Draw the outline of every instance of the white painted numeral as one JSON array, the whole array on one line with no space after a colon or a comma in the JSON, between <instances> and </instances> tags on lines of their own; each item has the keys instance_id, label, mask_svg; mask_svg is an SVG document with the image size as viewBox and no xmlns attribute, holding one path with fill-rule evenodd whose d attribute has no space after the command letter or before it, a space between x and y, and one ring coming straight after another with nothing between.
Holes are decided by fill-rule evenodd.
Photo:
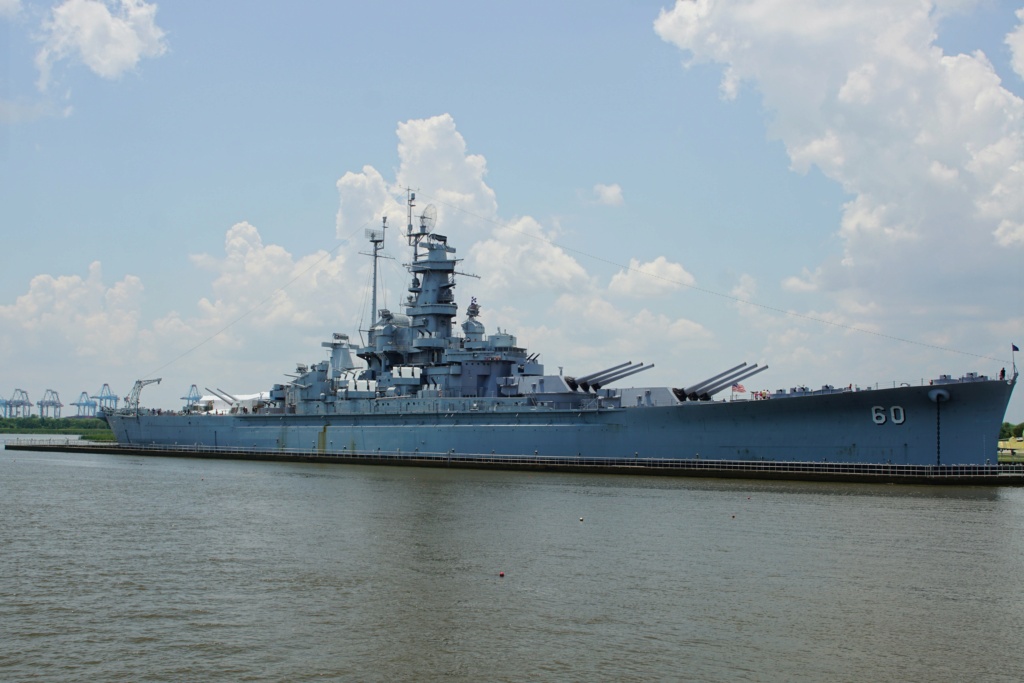
<instances>
[{"instance_id":1,"label":"white painted numeral","mask_svg":"<svg viewBox=\"0 0 1024 683\"><path fill-rule=\"evenodd\" d=\"M873 406L871 410L872 419L875 424L882 425L891 420L892 424L899 425L904 424L906 417L904 408L901 406L890 406L887 415L885 407L881 406Z\"/></svg>"}]
</instances>

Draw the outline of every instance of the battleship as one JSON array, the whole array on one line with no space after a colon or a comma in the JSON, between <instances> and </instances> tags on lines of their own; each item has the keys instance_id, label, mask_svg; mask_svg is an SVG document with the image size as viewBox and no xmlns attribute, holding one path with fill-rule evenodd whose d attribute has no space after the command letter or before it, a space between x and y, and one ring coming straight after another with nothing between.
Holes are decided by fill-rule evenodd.
<instances>
[{"instance_id":1,"label":"battleship","mask_svg":"<svg viewBox=\"0 0 1024 683\"><path fill-rule=\"evenodd\" d=\"M293 454L343 458L385 458L412 463L440 459L447 463L606 463L626 467L671 462L720 471L740 466L744 471L797 471L813 466L838 474L881 468L996 467L998 433L1017 377L1015 364L1011 376L943 375L926 383L866 389L852 386L795 387L771 392L735 393L741 384L767 367L744 364L701 376L685 386L614 386L653 367L643 363L623 362L577 375L547 373L537 354L519 345L514 334L500 329L488 335L475 297L467 307L460 325L455 294L458 260L446 236L436 231L436 212L431 205L416 215L415 193L407 194L408 289L402 312L377 308L377 269L388 227L386 217L380 227L367 230L373 261L372 310L376 318L363 345L340 332L324 343L323 361L298 366L288 379L246 402L219 390L227 410L212 411L202 402L191 402L182 412L141 408L141 388L158 378L137 381L124 408L104 412L120 446L164 450L184 449L268 456Z\"/></svg>"}]
</instances>

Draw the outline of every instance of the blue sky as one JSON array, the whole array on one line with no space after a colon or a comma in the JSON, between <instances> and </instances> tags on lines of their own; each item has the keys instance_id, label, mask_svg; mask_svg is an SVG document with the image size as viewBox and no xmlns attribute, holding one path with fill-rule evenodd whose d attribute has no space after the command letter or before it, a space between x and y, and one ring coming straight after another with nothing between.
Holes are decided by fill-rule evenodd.
<instances>
[{"instance_id":1,"label":"blue sky","mask_svg":"<svg viewBox=\"0 0 1024 683\"><path fill-rule=\"evenodd\" d=\"M163 376L144 402L173 408L193 383L243 393L266 389L294 367L323 357L319 342L336 330L356 334L367 305L363 230L388 213L390 225L404 225L400 188L410 185L438 209L439 225L480 280L463 278L458 294L463 307L476 295L489 330L508 327L553 370L579 375L628 360L656 363L643 381L679 387L744 361L770 365L748 388L916 382L939 375L1009 370L1011 342L1024 343L1024 109L1022 3L812 0L541 3L176 3L0 0L0 236L0 396L23 387L34 401L52 387L66 403L107 383L123 395L137 377ZM384 280L392 308L403 293L403 244L393 238ZM1017 394L1007 419L1024 421L1024 397Z\"/></svg>"}]
</instances>

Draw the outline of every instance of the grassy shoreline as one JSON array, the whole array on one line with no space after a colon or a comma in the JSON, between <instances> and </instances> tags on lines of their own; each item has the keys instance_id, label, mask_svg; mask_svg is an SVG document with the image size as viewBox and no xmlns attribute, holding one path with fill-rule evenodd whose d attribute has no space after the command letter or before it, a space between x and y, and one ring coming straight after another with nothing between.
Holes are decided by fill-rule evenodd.
<instances>
[{"instance_id":1,"label":"grassy shoreline","mask_svg":"<svg viewBox=\"0 0 1024 683\"><path fill-rule=\"evenodd\" d=\"M115 436L104 421L96 418L53 418L34 416L30 417L0 418L0 434L53 435L80 435L84 440L97 441L113 441Z\"/></svg>"},{"instance_id":2,"label":"grassy shoreline","mask_svg":"<svg viewBox=\"0 0 1024 683\"><path fill-rule=\"evenodd\" d=\"M80 436L82 440L91 441L114 441L115 437L110 429L77 429L73 428L67 429L35 429L31 430L19 429L0 428L0 434L41 435L76 435Z\"/></svg>"}]
</instances>

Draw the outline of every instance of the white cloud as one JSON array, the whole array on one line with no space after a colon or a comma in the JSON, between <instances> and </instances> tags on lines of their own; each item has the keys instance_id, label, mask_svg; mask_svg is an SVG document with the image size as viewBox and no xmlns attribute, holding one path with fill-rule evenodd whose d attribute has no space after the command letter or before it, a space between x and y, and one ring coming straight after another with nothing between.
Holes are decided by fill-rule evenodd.
<instances>
[{"instance_id":1,"label":"white cloud","mask_svg":"<svg viewBox=\"0 0 1024 683\"><path fill-rule=\"evenodd\" d=\"M143 288L140 278L130 275L109 286L104 283L101 264L95 261L90 265L88 276L68 275L54 276L42 274L32 278L26 293L18 297L12 305L0 306L0 347L12 368L20 366L20 360L28 356L56 359L69 356L94 363L118 365L134 357L137 347L141 300Z\"/></svg>"},{"instance_id":2,"label":"white cloud","mask_svg":"<svg viewBox=\"0 0 1024 683\"><path fill-rule=\"evenodd\" d=\"M205 330L218 329L245 315L247 320L242 329L254 328L260 330L276 329L280 326L296 328L309 328L321 325L326 313L338 313L337 308L317 302L338 300L323 294L330 291L344 292L353 283L344 277L346 272L344 255L334 256L323 251L296 258L280 245L265 245L257 229L246 221L230 227L225 236L225 257L218 258L205 254L191 256L195 265L216 275L212 283L213 296L200 299L198 306L201 316L189 323Z\"/></svg>"},{"instance_id":3,"label":"white cloud","mask_svg":"<svg viewBox=\"0 0 1024 683\"><path fill-rule=\"evenodd\" d=\"M117 0L108 4L99 0L67 0L53 8L50 15L43 23L44 44L35 57L40 74L37 84L40 90L47 90L53 66L63 59L78 59L97 75L109 79L119 78L125 72L134 69L142 57L158 57L167 50L164 31L155 24L157 5L138 0Z\"/></svg>"},{"instance_id":4,"label":"white cloud","mask_svg":"<svg viewBox=\"0 0 1024 683\"><path fill-rule=\"evenodd\" d=\"M1012 57L1011 64L1014 71L1019 77L1024 78L1024 8L1016 11L1017 19L1021 22L1006 36L1005 41L1010 48Z\"/></svg>"},{"instance_id":5,"label":"white cloud","mask_svg":"<svg viewBox=\"0 0 1024 683\"><path fill-rule=\"evenodd\" d=\"M592 288L585 270L573 257L551 242L551 237L534 218L524 217L503 226L496 227L491 236L472 245L469 252L469 258L474 268L487 274L486 280L482 285L483 290L503 298L514 288L530 291L539 291L557 294L562 292L588 290Z\"/></svg>"},{"instance_id":6,"label":"white cloud","mask_svg":"<svg viewBox=\"0 0 1024 683\"><path fill-rule=\"evenodd\" d=\"M394 187L399 190L408 187L419 191L421 208L428 202L437 202L439 224L453 224L445 215L447 210L454 209L490 221L496 216L497 206L494 192L484 181L487 172L486 161L482 155L468 153L465 141L456 128L454 120L448 113L430 118L403 122L398 127L400 165Z\"/></svg>"},{"instance_id":7,"label":"white cloud","mask_svg":"<svg viewBox=\"0 0 1024 683\"><path fill-rule=\"evenodd\" d=\"M609 206L621 206L624 202L622 188L617 184L605 185L607 184L596 184L593 189L593 193L598 204Z\"/></svg>"},{"instance_id":8,"label":"white cloud","mask_svg":"<svg viewBox=\"0 0 1024 683\"><path fill-rule=\"evenodd\" d=\"M819 267L814 273L805 268L800 276L790 276L785 278L782 283L783 290L798 292L810 292L817 291L820 286L819 281L821 274L821 270Z\"/></svg>"},{"instance_id":9,"label":"white cloud","mask_svg":"<svg viewBox=\"0 0 1024 683\"><path fill-rule=\"evenodd\" d=\"M7 101L0 99L0 124L15 124L31 122L44 118L59 116L65 117L70 115L70 106L62 111L58 111L51 102L43 101L30 102L25 100Z\"/></svg>"},{"instance_id":10,"label":"white cloud","mask_svg":"<svg viewBox=\"0 0 1024 683\"><path fill-rule=\"evenodd\" d=\"M663 255L652 261L641 264L637 259L631 259L627 270L621 270L612 277L609 287L611 293L640 298L659 296L679 289L684 286L692 286L696 279L679 264L668 261Z\"/></svg>"},{"instance_id":11,"label":"white cloud","mask_svg":"<svg viewBox=\"0 0 1024 683\"><path fill-rule=\"evenodd\" d=\"M1004 88L984 53L947 55L935 44L939 20L948 12L963 10L963 3L910 0L680 0L654 22L658 35L687 52L691 61L721 64L724 91L736 93L743 84L754 87L771 115L770 132L784 144L794 170L804 172L815 166L853 197L844 205L839 232L844 252L841 259L811 267L816 276L787 278L787 288L838 292L845 289L895 312L952 285L962 297L970 290L954 284L979 268L991 267L1001 249L1024 246L1024 101Z\"/></svg>"},{"instance_id":12,"label":"white cloud","mask_svg":"<svg viewBox=\"0 0 1024 683\"><path fill-rule=\"evenodd\" d=\"M336 220L337 236L346 239L361 228L376 228L381 225L382 216L390 214L392 218L391 226L403 232L403 222L394 220L395 216L401 213L401 207L397 206L391 196L391 190L379 172L371 166L365 166L360 173L348 172L336 182L340 200Z\"/></svg>"},{"instance_id":13,"label":"white cloud","mask_svg":"<svg viewBox=\"0 0 1024 683\"><path fill-rule=\"evenodd\" d=\"M0 0L0 18L12 18L18 15L22 8L21 0Z\"/></svg>"},{"instance_id":14,"label":"white cloud","mask_svg":"<svg viewBox=\"0 0 1024 683\"><path fill-rule=\"evenodd\" d=\"M706 346L713 338L713 334L701 324L683 317L675 317L669 313L619 308L597 293L564 293L554 301L551 312L558 318L560 331L556 357L562 362L577 362L579 356L591 359L590 364L594 370L628 360L648 362L659 356L663 359L677 353ZM580 371L580 365L574 364L575 371Z\"/></svg>"}]
</instances>

